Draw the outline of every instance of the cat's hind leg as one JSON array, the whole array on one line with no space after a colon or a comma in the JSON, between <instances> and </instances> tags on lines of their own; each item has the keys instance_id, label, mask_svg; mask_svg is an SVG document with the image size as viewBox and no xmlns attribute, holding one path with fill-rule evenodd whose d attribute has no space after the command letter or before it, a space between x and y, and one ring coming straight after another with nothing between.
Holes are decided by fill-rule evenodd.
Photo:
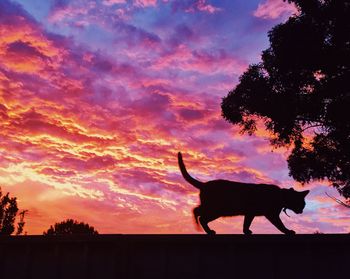
<instances>
[{"instance_id":1,"label":"cat's hind leg","mask_svg":"<svg viewBox=\"0 0 350 279\"><path fill-rule=\"evenodd\" d=\"M213 217L215 216L209 216L203 215L205 216L200 216L199 219L201 225L205 232L210 235L215 235L216 233L215 231L210 229L208 225L208 223L218 218L217 216Z\"/></svg>"},{"instance_id":2,"label":"cat's hind leg","mask_svg":"<svg viewBox=\"0 0 350 279\"><path fill-rule=\"evenodd\" d=\"M246 216L245 214L243 228L243 233L248 235L252 234L252 232L249 228L255 216L253 215L251 215L247 214Z\"/></svg>"},{"instance_id":3,"label":"cat's hind leg","mask_svg":"<svg viewBox=\"0 0 350 279\"><path fill-rule=\"evenodd\" d=\"M194 220L198 231L199 230L200 230L199 222L198 220L201 214L201 207L199 206L195 208L194 207L193 212Z\"/></svg>"}]
</instances>

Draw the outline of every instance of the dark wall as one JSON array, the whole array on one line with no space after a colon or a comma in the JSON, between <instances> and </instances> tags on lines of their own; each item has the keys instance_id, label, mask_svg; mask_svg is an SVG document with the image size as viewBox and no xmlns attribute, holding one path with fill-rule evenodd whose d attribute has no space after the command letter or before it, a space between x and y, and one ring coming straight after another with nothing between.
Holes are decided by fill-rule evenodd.
<instances>
[{"instance_id":1,"label":"dark wall","mask_svg":"<svg viewBox=\"0 0 350 279\"><path fill-rule=\"evenodd\" d=\"M293 236L277 235L219 235L215 236L199 235L112 235L57 237L32 236L10 237L0 237L0 279L25 278L39 279L44 278L52 279L87 278L179 278L267 278L271 279L290 278L335 278L340 275L344 278L349 278L350 258L350 235L320 235L297 235Z\"/></svg>"}]
</instances>

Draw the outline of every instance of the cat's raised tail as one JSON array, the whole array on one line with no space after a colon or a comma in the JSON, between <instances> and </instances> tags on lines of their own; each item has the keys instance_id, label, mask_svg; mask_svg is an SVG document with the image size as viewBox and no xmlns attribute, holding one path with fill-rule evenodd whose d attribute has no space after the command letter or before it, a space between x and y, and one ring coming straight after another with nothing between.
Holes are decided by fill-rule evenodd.
<instances>
[{"instance_id":1,"label":"cat's raised tail","mask_svg":"<svg viewBox=\"0 0 350 279\"><path fill-rule=\"evenodd\" d=\"M195 187L199 189L201 189L203 185L203 182L201 182L190 176L186 169L186 168L183 161L181 152L178 152L178 162L182 175L186 181Z\"/></svg>"}]
</instances>

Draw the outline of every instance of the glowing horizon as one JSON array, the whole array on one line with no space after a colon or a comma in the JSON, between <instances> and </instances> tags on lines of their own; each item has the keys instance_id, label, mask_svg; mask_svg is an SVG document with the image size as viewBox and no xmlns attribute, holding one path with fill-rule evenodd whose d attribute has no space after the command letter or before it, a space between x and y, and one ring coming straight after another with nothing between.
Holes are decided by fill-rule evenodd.
<instances>
[{"instance_id":1,"label":"glowing horizon","mask_svg":"<svg viewBox=\"0 0 350 279\"><path fill-rule=\"evenodd\" d=\"M54 223L70 218L89 223L101 233L197 233L192 221L192 208L198 203L198 191L182 179L177 164L177 152L182 151L189 172L203 181L218 178L257 183L272 183L288 188L292 186L301 189L289 176L285 159L289 151L285 149L272 150L266 132L261 130L253 137L239 135L238 128L225 122L221 116L220 101L234 86L249 64L259 62L261 53L268 45L267 31L296 11L294 7L280 0L255 0L250 2L195 0L88 0L49 0L3 0L0 5L0 120L2 125L0 151L0 186L18 199L19 208L28 210L25 230L30 234L40 234ZM312 190L307 199L307 206L304 215L282 216L287 226L299 233L328 232L349 232L350 220L345 209L324 195L325 191L336 193L325 183L315 183L303 187ZM242 233L242 217L215 220L212 225L220 233ZM262 218L257 218L252 225L253 233L280 233Z\"/></svg>"}]
</instances>

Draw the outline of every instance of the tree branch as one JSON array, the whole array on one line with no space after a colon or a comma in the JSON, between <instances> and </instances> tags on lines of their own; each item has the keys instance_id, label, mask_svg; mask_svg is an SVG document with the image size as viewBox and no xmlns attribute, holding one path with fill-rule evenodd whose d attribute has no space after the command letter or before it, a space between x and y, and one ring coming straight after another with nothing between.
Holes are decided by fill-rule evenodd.
<instances>
[{"instance_id":1,"label":"tree branch","mask_svg":"<svg viewBox=\"0 0 350 279\"><path fill-rule=\"evenodd\" d=\"M350 208L350 205L349 205L338 199L332 196L330 196L326 191L325 193L326 195L335 201L339 204L345 206L345 207Z\"/></svg>"}]
</instances>

